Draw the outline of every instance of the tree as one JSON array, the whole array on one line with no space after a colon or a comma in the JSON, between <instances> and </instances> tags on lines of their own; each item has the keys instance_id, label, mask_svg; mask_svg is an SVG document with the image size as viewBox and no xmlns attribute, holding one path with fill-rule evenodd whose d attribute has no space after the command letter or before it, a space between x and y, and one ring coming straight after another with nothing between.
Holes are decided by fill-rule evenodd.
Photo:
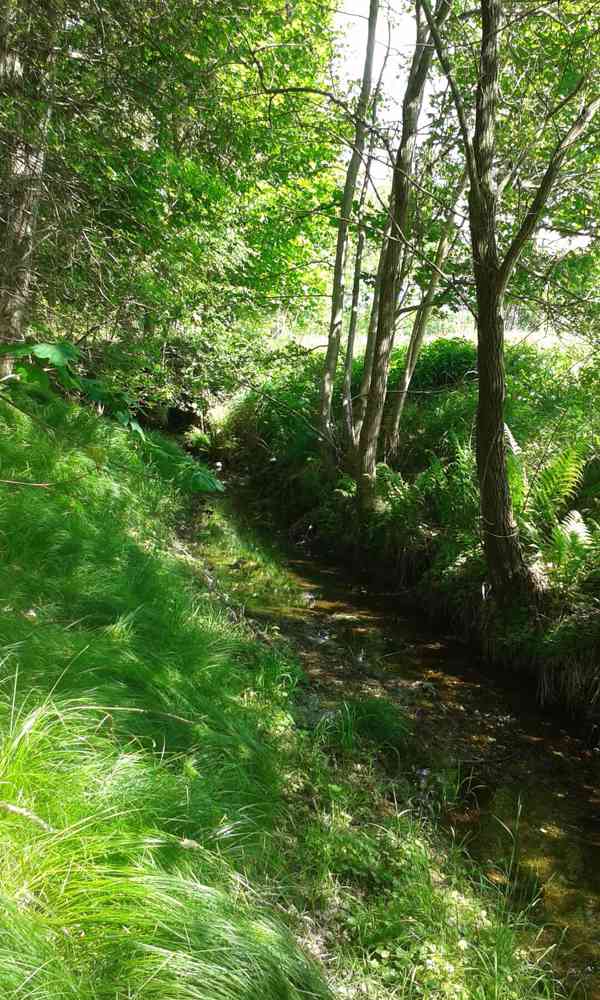
<instances>
[{"instance_id":1,"label":"tree","mask_svg":"<svg viewBox=\"0 0 600 1000\"><path fill-rule=\"evenodd\" d=\"M481 529L489 576L495 594L500 602L512 602L535 591L540 584L525 559L512 507L506 457L504 406L506 392L504 358L504 300L509 281L520 256L541 223L551 194L560 175L562 166L600 107L600 98L592 94L590 76L582 75L543 117L543 127L581 97L581 106L547 154L545 169L504 253L499 252L499 206L503 190L512 183L529 149L519 149L515 165L498 181L496 156L501 73L502 67L500 49L504 24L501 0L481 0L480 54L476 86L475 127L473 137L469 130L464 100L428 0L423 0L423 6L431 31L439 60L451 90L460 127L469 177L469 213L477 312L479 395L477 418L477 462L481 501Z\"/></svg>"},{"instance_id":2,"label":"tree","mask_svg":"<svg viewBox=\"0 0 600 1000\"><path fill-rule=\"evenodd\" d=\"M358 174L364 152L367 129L366 115L371 96L373 57L379 4L377 0L370 0L367 42L361 88L355 115L355 129L351 155L348 164L340 208L334 269L328 343L322 380L319 423L321 433L328 439L331 435L331 412L333 389L339 354L342 330L345 292L345 270L349 228Z\"/></svg>"},{"instance_id":3,"label":"tree","mask_svg":"<svg viewBox=\"0 0 600 1000\"><path fill-rule=\"evenodd\" d=\"M22 340L30 295L46 149L46 137L50 123L51 103L49 98L51 66L54 60L55 38L60 19L58 4L48 3L41 11L36 11L36 5L27 3L23 6L10 0L4 0L0 9L0 95L3 111L0 121L0 175L2 182L0 198L0 245L2 249L2 268L0 276L0 346ZM2 374L11 374L11 360L5 355L0 361Z\"/></svg>"},{"instance_id":4,"label":"tree","mask_svg":"<svg viewBox=\"0 0 600 1000\"><path fill-rule=\"evenodd\" d=\"M367 157L364 165L363 180L358 208L358 230L355 253L354 272L348 333L344 367L344 376L342 398L346 438L352 464L356 460L364 410L362 403L368 392L372 367L375 325L381 281L383 255L381 251L373 291L373 301L367 339L367 344L363 368L363 376L358 410L355 415L352 394L352 377L356 335L359 313L359 306L363 261L367 234L365 218L376 145L378 107L391 46L391 26L388 20L388 40L372 102L371 123ZM389 228L389 219L386 218L382 242L384 246Z\"/></svg>"},{"instance_id":5,"label":"tree","mask_svg":"<svg viewBox=\"0 0 600 1000\"><path fill-rule=\"evenodd\" d=\"M313 303L323 291L323 277L312 263L331 249L322 206L332 201L332 162L339 146L322 127L323 90L331 46L330 17L324 4L299 0L284 14L276 1L238 7L221 1L135 0L131 3L59 0L45 4L4 0L0 7L0 166L2 173L0 224L0 335L5 341L50 330L75 338L144 338L150 331L166 335L188 322L222 328L242 317L268 312L290 297Z\"/></svg>"},{"instance_id":6,"label":"tree","mask_svg":"<svg viewBox=\"0 0 600 1000\"><path fill-rule=\"evenodd\" d=\"M377 452L387 389L390 356L396 327L398 300L401 284L403 255L406 251L414 159L424 92L432 60L432 52L429 29L417 6L417 29L415 47L402 104L402 129L394 166L391 201L391 229L386 243L382 267L381 289L379 298L371 380L360 438L358 480L358 496L360 509L365 512L374 506ZM441 25L448 11L446 0L441 0L436 9L435 22Z\"/></svg>"},{"instance_id":7,"label":"tree","mask_svg":"<svg viewBox=\"0 0 600 1000\"><path fill-rule=\"evenodd\" d=\"M416 311L408 346L405 364L399 381L399 385L390 416L387 450L393 456L398 451L400 424L409 389L419 356L436 295L442 276L442 270L450 249L456 226L456 208L466 186L466 173L464 170L451 197L450 203L443 221L427 287Z\"/></svg>"}]
</instances>

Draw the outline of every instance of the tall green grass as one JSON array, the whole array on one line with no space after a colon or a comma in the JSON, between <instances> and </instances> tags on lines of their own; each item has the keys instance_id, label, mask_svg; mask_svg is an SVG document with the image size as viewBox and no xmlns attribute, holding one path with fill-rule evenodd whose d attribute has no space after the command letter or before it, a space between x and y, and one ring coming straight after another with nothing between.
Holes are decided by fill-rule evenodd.
<instances>
[{"instance_id":1,"label":"tall green grass","mask_svg":"<svg viewBox=\"0 0 600 1000\"><path fill-rule=\"evenodd\" d=\"M169 546L176 517L182 516L183 498L177 491L183 455L163 442L147 440L134 446L131 437L86 412L58 402L37 411L31 419L0 401L0 479L47 486L1 484L0 502L1 681L0 694L0 994L5 998L146 1000L326 997L326 982L252 886L253 874L265 864L265 844L285 812L281 750L273 739L295 668L264 654L215 602L200 598L202 583Z\"/></svg>"},{"instance_id":2,"label":"tall green grass","mask_svg":"<svg viewBox=\"0 0 600 1000\"><path fill-rule=\"evenodd\" d=\"M414 790L403 773L393 781L377 765L378 754L390 752L410 771L409 728L393 706L341 705L337 724L307 732L294 723L294 698L304 682L296 662L274 631L259 643L239 611L250 597L278 587L292 593L281 569L214 516L209 530L182 490L195 486L181 452L157 438L139 439L81 409L57 402L37 407L28 399L19 400L31 417L0 400L0 997L17 1000L325 1000L335 992L341 996L515 1000L560 995L532 952L521 952L523 922L490 885L472 886L460 852L438 838L413 802ZM218 572L204 564L204 557L222 564Z\"/></svg>"}]
</instances>

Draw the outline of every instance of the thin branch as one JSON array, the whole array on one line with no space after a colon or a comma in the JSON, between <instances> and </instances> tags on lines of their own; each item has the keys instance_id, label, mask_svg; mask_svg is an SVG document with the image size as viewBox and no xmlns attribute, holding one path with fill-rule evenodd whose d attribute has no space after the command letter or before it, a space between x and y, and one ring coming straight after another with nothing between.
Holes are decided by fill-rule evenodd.
<instances>
[{"instance_id":1,"label":"thin branch","mask_svg":"<svg viewBox=\"0 0 600 1000\"><path fill-rule=\"evenodd\" d=\"M557 104L545 115L534 136L534 142L542 136L550 120L554 117L575 97L580 93L587 80L583 75L573 89ZM531 148L531 143L528 143L516 160L515 164L497 184L497 196L499 198L506 187L514 181L523 163L530 154Z\"/></svg>"},{"instance_id":2,"label":"thin branch","mask_svg":"<svg viewBox=\"0 0 600 1000\"><path fill-rule=\"evenodd\" d=\"M80 476L75 477L67 480L52 482L34 482L4 479L0 479L0 484L18 486L23 486L35 488L55 488L71 484L87 477L94 470L90 469Z\"/></svg>"},{"instance_id":3,"label":"thin branch","mask_svg":"<svg viewBox=\"0 0 600 1000\"><path fill-rule=\"evenodd\" d=\"M563 138L556 146L534 197L519 229L515 235L500 267L499 276L500 287L503 291L524 247L533 234L541 219L543 212L564 160L570 149L582 135L600 107L600 96L584 107Z\"/></svg>"},{"instance_id":4,"label":"thin branch","mask_svg":"<svg viewBox=\"0 0 600 1000\"><path fill-rule=\"evenodd\" d=\"M429 0L420 0L427 20L438 58L451 90L463 139L470 183L477 189L479 188L479 181L475 158L473 142L469 131L465 109L461 94L452 72L452 67L447 51L440 34L437 23L430 6Z\"/></svg>"}]
</instances>

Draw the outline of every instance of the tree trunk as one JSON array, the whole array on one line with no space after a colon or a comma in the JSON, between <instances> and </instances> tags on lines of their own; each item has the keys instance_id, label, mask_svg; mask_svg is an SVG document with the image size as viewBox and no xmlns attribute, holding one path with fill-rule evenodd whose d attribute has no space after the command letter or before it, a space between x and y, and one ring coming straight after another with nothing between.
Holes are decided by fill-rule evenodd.
<instances>
[{"instance_id":1,"label":"tree trunk","mask_svg":"<svg viewBox=\"0 0 600 1000\"><path fill-rule=\"evenodd\" d=\"M344 280L349 226L358 173L364 151L366 130L366 114L371 94L373 57L379 0L370 0L367 44L360 97L357 105L354 143L346 175L339 221L334 269L331 310L328 343L321 389L319 424L321 432L327 440L331 437L331 412L334 384L340 348L345 294Z\"/></svg>"},{"instance_id":2,"label":"tree trunk","mask_svg":"<svg viewBox=\"0 0 600 1000\"><path fill-rule=\"evenodd\" d=\"M513 511L508 476L504 428L505 379L503 302L504 288L497 246L497 205L498 193L493 172L495 149L495 119L498 96L499 38L502 22L501 0L482 0L482 31L480 72L476 100L476 121L473 145L478 181L470 186L469 211L477 302L478 364L479 383L477 418L477 463L480 493L482 538L490 580L495 595L502 603L516 599L532 586L532 579L524 559Z\"/></svg>"},{"instance_id":3,"label":"tree trunk","mask_svg":"<svg viewBox=\"0 0 600 1000\"><path fill-rule=\"evenodd\" d=\"M360 223L359 227L354 268L354 275L346 355L344 367L343 399L344 421L346 435L351 451L354 443L354 429L352 395L352 377L356 332L358 320L362 262L365 242L365 231L364 224Z\"/></svg>"},{"instance_id":4,"label":"tree trunk","mask_svg":"<svg viewBox=\"0 0 600 1000\"><path fill-rule=\"evenodd\" d=\"M24 30L17 22L19 11L11 4L4 4L0 21L0 95L14 110L16 122L12 129L4 127L0 135L2 190L0 198L0 344L9 344L23 339L30 299L37 226L45 160L45 145L50 116L50 104L45 98L44 76L51 61L56 12L50 9L37 27L40 31L40 38L30 37L34 29L29 25L18 45L16 32ZM5 356L0 360L2 376L10 375L13 361ZM19 48L32 54L32 65L24 64Z\"/></svg>"},{"instance_id":5,"label":"tree trunk","mask_svg":"<svg viewBox=\"0 0 600 1000\"><path fill-rule=\"evenodd\" d=\"M2 249L2 262L0 276L0 343L7 344L23 339L32 277L32 263L44 160L43 152L32 148L23 143L17 143L12 152L7 155L7 167L2 208L2 224L0 230Z\"/></svg>"},{"instance_id":6,"label":"tree trunk","mask_svg":"<svg viewBox=\"0 0 600 1000\"><path fill-rule=\"evenodd\" d=\"M427 24L421 21L418 8L417 17L417 33L415 48L403 101L402 131L396 158L392 187L391 210L392 224L384 255L381 288L374 346L371 382L361 432L359 450L358 499L360 509L364 514L374 507L377 453L387 388L389 361L394 339L401 264L404 251L409 214L414 155L425 86L433 54ZM437 17L440 22L449 10L444 2L437 10Z\"/></svg>"},{"instance_id":7,"label":"tree trunk","mask_svg":"<svg viewBox=\"0 0 600 1000\"><path fill-rule=\"evenodd\" d=\"M352 392L352 373L356 333L358 320L362 265L366 235L364 223L364 211L371 175L375 143L375 132L378 104L391 47L391 25L388 20L388 40L386 52L381 65L378 81L373 95L371 121L372 127L359 206L359 225L354 268L354 275L347 346L345 361L343 395L344 420L347 443L351 464L354 465L357 457L360 428L357 433ZM361 410L360 421L361 427L364 408L360 406L362 402L362 382L366 379L370 383L373 355L373 343L374 329L371 320L373 313L377 316L377 306L379 295L382 257L380 257L369 324L361 384L361 393L357 402ZM384 243L389 224L387 221L384 233ZM368 392L368 384L365 391Z\"/></svg>"},{"instance_id":8,"label":"tree trunk","mask_svg":"<svg viewBox=\"0 0 600 1000\"><path fill-rule=\"evenodd\" d=\"M441 276L440 272L448 255L456 227L456 206L466 186L467 175L464 171L453 197L451 206L446 216L435 255L434 266L426 293L420 304L415 317L407 351L406 360L390 419L388 441L388 453L395 456L399 447L399 430L402 416L409 389L419 356Z\"/></svg>"},{"instance_id":9,"label":"tree trunk","mask_svg":"<svg viewBox=\"0 0 600 1000\"><path fill-rule=\"evenodd\" d=\"M353 448L357 455L366 406L371 383L379 307L383 274L383 269L389 233L389 219L384 232L373 292L373 297L368 328L359 394L353 409Z\"/></svg>"},{"instance_id":10,"label":"tree trunk","mask_svg":"<svg viewBox=\"0 0 600 1000\"><path fill-rule=\"evenodd\" d=\"M512 507L508 476L504 427L505 378L504 355L504 326L502 297L493 275L481 274L477 289L478 313L478 359L479 387L477 417L477 463L481 503L481 519L483 543L490 579L494 592L501 600L522 593L525 584L529 587L529 574L523 555Z\"/></svg>"}]
</instances>

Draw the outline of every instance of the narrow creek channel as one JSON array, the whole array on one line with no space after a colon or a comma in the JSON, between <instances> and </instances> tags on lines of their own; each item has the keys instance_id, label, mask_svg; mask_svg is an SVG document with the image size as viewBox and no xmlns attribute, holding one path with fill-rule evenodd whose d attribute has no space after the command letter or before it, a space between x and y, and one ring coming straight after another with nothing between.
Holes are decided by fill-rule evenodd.
<instances>
[{"instance_id":1,"label":"narrow creek channel","mask_svg":"<svg viewBox=\"0 0 600 1000\"><path fill-rule=\"evenodd\" d=\"M397 597L372 591L339 569L289 546L283 534L262 530L239 501L224 500L217 505L211 531L236 531L256 553L265 553L276 568L266 587L252 585L253 559L234 560L219 567L234 595L240 590L247 618L261 627L277 628L294 645L310 682L310 695L317 713L337 708L345 697L382 696L395 702L412 717L424 760L415 777L424 787L442 764L463 792L443 816L450 835L462 842L492 880L506 881L509 870L518 902L538 899L532 911L543 944L553 949L553 965L576 997L600 1000L600 752L589 747L573 725L544 714L513 676L491 675L471 650L434 633L425 616L403 613Z\"/></svg>"}]
</instances>

